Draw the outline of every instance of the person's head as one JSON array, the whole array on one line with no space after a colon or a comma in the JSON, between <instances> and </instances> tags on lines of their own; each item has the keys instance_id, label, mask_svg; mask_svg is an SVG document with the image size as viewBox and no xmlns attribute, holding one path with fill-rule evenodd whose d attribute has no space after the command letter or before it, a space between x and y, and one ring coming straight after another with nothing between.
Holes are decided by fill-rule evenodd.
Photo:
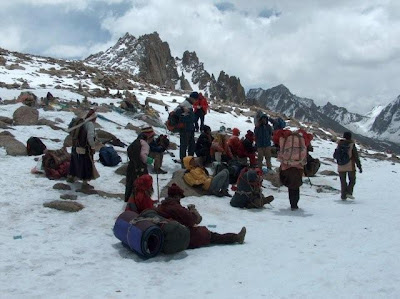
<instances>
[{"instance_id":1,"label":"person's head","mask_svg":"<svg viewBox=\"0 0 400 299\"><path fill-rule=\"evenodd\" d=\"M254 133L250 130L248 130L245 136L245 138L251 141L254 141L255 139Z\"/></svg>"},{"instance_id":2,"label":"person's head","mask_svg":"<svg viewBox=\"0 0 400 299\"><path fill-rule=\"evenodd\" d=\"M264 124L267 124L268 122L268 116L265 114L263 114L260 118L260 122Z\"/></svg>"},{"instance_id":3,"label":"person's head","mask_svg":"<svg viewBox=\"0 0 400 299\"><path fill-rule=\"evenodd\" d=\"M209 126L205 125L203 127L203 132L205 132L207 134L211 134L211 128Z\"/></svg>"},{"instance_id":4,"label":"person's head","mask_svg":"<svg viewBox=\"0 0 400 299\"><path fill-rule=\"evenodd\" d=\"M240 130L237 128L233 128L232 131L233 136L239 136L240 134Z\"/></svg>"},{"instance_id":5,"label":"person's head","mask_svg":"<svg viewBox=\"0 0 400 299\"><path fill-rule=\"evenodd\" d=\"M144 174L136 179L134 182L134 188L135 192L144 192L150 196L154 193L153 186L153 180L150 174Z\"/></svg>"},{"instance_id":6,"label":"person's head","mask_svg":"<svg viewBox=\"0 0 400 299\"><path fill-rule=\"evenodd\" d=\"M183 164L186 169L191 169L196 167L197 165L195 160L193 156L187 156L183 158Z\"/></svg>"},{"instance_id":7,"label":"person's head","mask_svg":"<svg viewBox=\"0 0 400 299\"><path fill-rule=\"evenodd\" d=\"M199 97L199 93L195 91L191 93L190 93L189 97L195 100L197 100Z\"/></svg>"},{"instance_id":8,"label":"person's head","mask_svg":"<svg viewBox=\"0 0 400 299\"><path fill-rule=\"evenodd\" d=\"M143 127L140 134L142 135L143 139L147 141L149 143L153 140L155 133L152 127L148 126L150 127Z\"/></svg>"},{"instance_id":9,"label":"person's head","mask_svg":"<svg viewBox=\"0 0 400 299\"><path fill-rule=\"evenodd\" d=\"M168 197L172 199L176 199L179 200L184 197L185 197L183 189L180 188L177 184L173 183L169 188L168 186Z\"/></svg>"},{"instance_id":10,"label":"person's head","mask_svg":"<svg viewBox=\"0 0 400 299\"><path fill-rule=\"evenodd\" d=\"M347 131L343 133L343 138L347 140L351 140L352 136L351 132Z\"/></svg>"},{"instance_id":11,"label":"person's head","mask_svg":"<svg viewBox=\"0 0 400 299\"><path fill-rule=\"evenodd\" d=\"M90 109L86 116L85 115L85 120L89 120L90 121L95 122L97 118L97 115L95 109Z\"/></svg>"}]
</instances>

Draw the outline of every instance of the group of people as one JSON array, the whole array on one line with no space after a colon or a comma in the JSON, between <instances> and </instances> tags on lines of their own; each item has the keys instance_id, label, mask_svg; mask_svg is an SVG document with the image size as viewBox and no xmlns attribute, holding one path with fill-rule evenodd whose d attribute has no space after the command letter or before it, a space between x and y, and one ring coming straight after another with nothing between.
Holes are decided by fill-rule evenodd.
<instances>
[{"instance_id":1,"label":"group of people","mask_svg":"<svg viewBox=\"0 0 400 299\"><path fill-rule=\"evenodd\" d=\"M279 174L282 184L288 187L290 205L292 210L298 209L304 167L311 144L312 135L301 129L294 133L281 127L271 126L267 114L262 114L256 118L254 131L248 130L244 137L240 139L240 129L234 128L230 137L224 132L218 132L213 135L210 127L205 124L205 115L209 110L206 98L201 93L193 92L175 109L184 125L180 130L180 156L182 167L186 170L182 177L189 186L200 187L210 195L232 197L230 203L232 207L247 208L260 208L274 200L273 196L264 197L262 193L263 166L264 160L268 171L272 171L271 154L271 141L278 148ZM169 187L167 198L157 207L151 197L154 193L152 176L148 173L148 165L154 164L155 173L167 173L161 168L164 152L168 149L169 141L167 135L161 135L155 139L155 133L152 127L144 127L136 139L128 147L127 151L129 162L127 169L125 195L126 209L140 213L147 209L154 209L165 217L174 219L190 228L199 239L201 234L204 240L198 244L221 243L243 243L246 231L245 227L237 234L229 234L223 237L204 228L195 228L202 218L194 207L186 209L180 205L180 199L184 197L183 190L175 184ZM93 160L95 148L95 133L94 124L97 116L95 110L91 110L78 126L82 128L73 140L71 156L70 179L82 179L84 188L93 188L87 183L98 176ZM342 139L338 142L338 147L344 148L347 153L347 159L337 165L341 184L341 199L353 198L353 191L356 179L355 166L362 172L359 156L350 132L345 132ZM234 183L230 182L231 174L228 169L222 169L210 176L206 166L215 161L218 163L229 162L233 160L242 165ZM197 220L189 221L185 214L195 215ZM235 185L231 188L236 192L233 196L229 193L229 183ZM201 133L196 142L193 132L201 130Z\"/></svg>"}]
</instances>

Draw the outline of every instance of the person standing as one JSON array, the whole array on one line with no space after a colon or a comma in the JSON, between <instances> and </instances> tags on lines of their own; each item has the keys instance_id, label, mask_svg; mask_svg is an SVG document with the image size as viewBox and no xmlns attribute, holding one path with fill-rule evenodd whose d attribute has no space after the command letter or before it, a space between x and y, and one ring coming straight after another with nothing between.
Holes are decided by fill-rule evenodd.
<instances>
[{"instance_id":1,"label":"person standing","mask_svg":"<svg viewBox=\"0 0 400 299\"><path fill-rule=\"evenodd\" d=\"M195 117L192 107L193 103L198 99L198 92L192 92L189 97L185 99L182 103L179 104L175 111L179 118L180 123L183 123L183 127L179 129L180 141L180 158L183 169L183 158L188 155L193 157L195 149L195 144L194 133L195 129L194 125Z\"/></svg>"},{"instance_id":2,"label":"person standing","mask_svg":"<svg viewBox=\"0 0 400 299\"><path fill-rule=\"evenodd\" d=\"M351 132L346 131L343 135L343 139L338 140L338 145L337 150L335 150L334 158L337 159L338 166L337 169L339 174L341 185L341 198L344 202L347 198L354 199L353 192L354 187L356 182L356 165L358 168L360 173L362 173L362 168L357 149L354 140L352 140L352 136ZM347 182L347 177L349 178L349 182Z\"/></svg>"},{"instance_id":3,"label":"person standing","mask_svg":"<svg viewBox=\"0 0 400 299\"><path fill-rule=\"evenodd\" d=\"M209 126L205 125L204 124L203 131L200 135L196 143L195 150L197 157L202 158L202 164L203 166L211 163L212 161L210 153L210 149L214 138L211 134L211 129Z\"/></svg>"},{"instance_id":4,"label":"person standing","mask_svg":"<svg viewBox=\"0 0 400 299\"><path fill-rule=\"evenodd\" d=\"M126 203L134 192L134 181L140 176L144 174L148 174L147 164L152 164L154 160L153 158L149 157L150 147L149 145L153 140L155 134L152 127L144 127L141 131L136 140L129 145L127 149L127 154L129 159L129 163L127 169L126 177L125 198Z\"/></svg>"},{"instance_id":5,"label":"person standing","mask_svg":"<svg viewBox=\"0 0 400 299\"><path fill-rule=\"evenodd\" d=\"M271 156L271 145L272 129L268 122L268 117L266 114L262 114L257 123L254 131L257 150L258 156L258 167L262 170L262 165L264 157L265 157L267 168L272 171Z\"/></svg>"},{"instance_id":6,"label":"person standing","mask_svg":"<svg viewBox=\"0 0 400 299\"><path fill-rule=\"evenodd\" d=\"M208 103L206 98L204 97L202 93L199 93L197 98L193 105L193 108L195 116L195 131L198 132L199 130L199 126L198 121L200 118L200 131L203 131L205 115L206 115L209 109ZM195 97L197 92L193 92L193 93L191 95L193 94Z\"/></svg>"},{"instance_id":7,"label":"person standing","mask_svg":"<svg viewBox=\"0 0 400 299\"><path fill-rule=\"evenodd\" d=\"M303 133L298 131L292 132L289 130L278 130L274 138L279 138L280 149L278 153L278 159L281 163L280 168L280 179L283 185L288 186L289 199L292 212L293 211L297 210L300 197L300 187L302 184L303 168L306 163L307 153L307 147Z\"/></svg>"},{"instance_id":8,"label":"person standing","mask_svg":"<svg viewBox=\"0 0 400 299\"><path fill-rule=\"evenodd\" d=\"M170 142L167 136L168 135L160 135L157 139L153 140L150 144L150 151L149 156L154 159L154 173L161 174L165 174L168 172L161 168L163 160L164 152L168 149Z\"/></svg>"},{"instance_id":9,"label":"person standing","mask_svg":"<svg viewBox=\"0 0 400 299\"><path fill-rule=\"evenodd\" d=\"M97 115L94 109L90 109L82 122L71 129L78 130L76 139L73 139L71 154L71 160L69 172L69 181L72 182L78 179L82 180L82 189L93 189L94 187L88 184L88 181L93 180L99 177L99 175L95 167L93 156L95 152L95 129L94 124L97 118Z\"/></svg>"}]
</instances>

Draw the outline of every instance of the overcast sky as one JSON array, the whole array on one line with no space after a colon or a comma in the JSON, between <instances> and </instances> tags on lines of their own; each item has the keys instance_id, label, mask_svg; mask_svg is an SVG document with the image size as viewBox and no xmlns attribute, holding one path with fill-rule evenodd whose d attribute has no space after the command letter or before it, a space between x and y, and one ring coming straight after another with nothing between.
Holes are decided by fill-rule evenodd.
<instances>
[{"instance_id":1,"label":"overcast sky","mask_svg":"<svg viewBox=\"0 0 400 299\"><path fill-rule=\"evenodd\" d=\"M184 50L195 51L207 70L217 76L221 70L238 77L245 89L260 87L266 89L283 83L297 96L313 98L318 106L330 102L356 112L364 113L376 105L388 103L400 95L400 1L370 0L310 0L306 1L286 0L273 1L238 0L230 1L198 0L1 0L0 5L0 47L10 50L61 58L83 58L112 46L126 31L137 37L141 35L157 31L163 41L168 42L173 56L182 57Z\"/></svg>"}]
</instances>

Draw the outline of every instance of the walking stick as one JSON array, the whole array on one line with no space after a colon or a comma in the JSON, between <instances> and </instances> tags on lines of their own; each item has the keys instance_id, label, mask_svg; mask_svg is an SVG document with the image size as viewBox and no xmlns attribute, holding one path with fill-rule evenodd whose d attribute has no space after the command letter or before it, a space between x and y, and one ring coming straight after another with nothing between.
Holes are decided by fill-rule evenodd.
<instances>
[{"instance_id":1,"label":"walking stick","mask_svg":"<svg viewBox=\"0 0 400 299\"><path fill-rule=\"evenodd\" d=\"M308 178L311 188L313 185L313 183L312 185L309 175Z\"/></svg>"},{"instance_id":2,"label":"walking stick","mask_svg":"<svg viewBox=\"0 0 400 299\"><path fill-rule=\"evenodd\" d=\"M157 194L158 202L160 201L160 197L159 184L158 169L156 172L156 176L157 190Z\"/></svg>"}]
</instances>

